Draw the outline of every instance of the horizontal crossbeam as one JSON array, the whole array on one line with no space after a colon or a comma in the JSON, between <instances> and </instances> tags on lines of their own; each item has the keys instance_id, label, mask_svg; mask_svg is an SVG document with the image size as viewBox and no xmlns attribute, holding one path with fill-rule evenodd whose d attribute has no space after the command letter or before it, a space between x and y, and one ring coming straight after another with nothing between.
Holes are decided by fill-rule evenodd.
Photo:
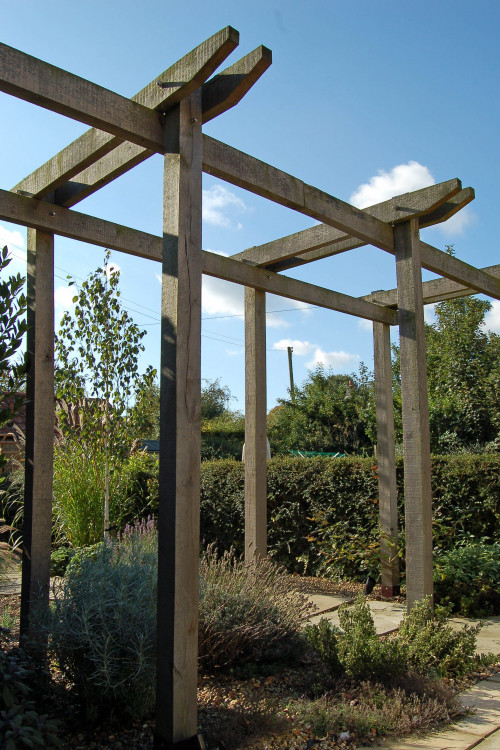
<instances>
[{"instance_id":1,"label":"horizontal crossbeam","mask_svg":"<svg viewBox=\"0 0 500 750\"><path fill-rule=\"evenodd\" d=\"M424 304L433 304L450 299L454 299L469 296L477 293L476 289L464 285L445 278L428 280L422 284ZM389 307L396 308L398 303L397 296L397 289L374 291L373 292L360 298L366 301L370 301ZM500 280L500 265L495 265L473 270L480 270L483 274L495 279Z\"/></svg>"},{"instance_id":2,"label":"horizontal crossbeam","mask_svg":"<svg viewBox=\"0 0 500 750\"><path fill-rule=\"evenodd\" d=\"M229 25L212 36L171 66L135 95L132 100L143 106L160 111L164 111L201 86L238 45L239 33ZM93 127L12 189L21 190L40 198L49 194L121 144L123 140ZM137 153L143 153L143 149L134 145ZM129 169L139 162L131 161Z\"/></svg>"},{"instance_id":3,"label":"horizontal crossbeam","mask_svg":"<svg viewBox=\"0 0 500 750\"><path fill-rule=\"evenodd\" d=\"M0 218L5 220L89 243L157 261L162 261L162 238L80 213L43 201L0 190ZM282 296L375 321L393 324L397 323L397 313L379 305L293 279L225 257L203 251L202 258L203 273Z\"/></svg>"},{"instance_id":4,"label":"horizontal crossbeam","mask_svg":"<svg viewBox=\"0 0 500 750\"><path fill-rule=\"evenodd\" d=\"M0 42L0 91L4 92L72 118L139 145L163 152L163 132L159 114L138 103L80 77L19 51Z\"/></svg>"},{"instance_id":5,"label":"horizontal crossbeam","mask_svg":"<svg viewBox=\"0 0 500 750\"><path fill-rule=\"evenodd\" d=\"M285 266L284 261L292 259L302 263L301 255L306 254L307 260L313 251L324 250L326 254L320 254L320 258L360 246L360 241L350 237L343 232L324 224L320 224L310 228L281 238L265 244L247 249L233 256L235 259L246 260L260 266L271 267L275 270L282 270ZM398 196L361 210L387 223L394 223L401 220L404 215L406 219L433 211L461 191L461 182L458 179L454 179Z\"/></svg>"}]
</instances>

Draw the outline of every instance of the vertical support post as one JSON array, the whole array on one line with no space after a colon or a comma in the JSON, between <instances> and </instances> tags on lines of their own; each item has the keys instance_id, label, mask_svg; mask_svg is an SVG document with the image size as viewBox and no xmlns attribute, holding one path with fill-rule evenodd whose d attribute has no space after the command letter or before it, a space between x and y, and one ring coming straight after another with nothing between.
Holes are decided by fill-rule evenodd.
<instances>
[{"instance_id":1,"label":"vertical support post","mask_svg":"<svg viewBox=\"0 0 500 750\"><path fill-rule=\"evenodd\" d=\"M377 426L377 452L379 499L379 514L381 534L381 580L382 596L391 597L400 594L400 583L398 549L398 525L396 471L394 437L394 422L391 361L390 328L388 324L373 322L375 390Z\"/></svg>"},{"instance_id":2,"label":"vertical support post","mask_svg":"<svg viewBox=\"0 0 500 750\"><path fill-rule=\"evenodd\" d=\"M28 233L27 268L27 351L28 361L27 380L25 482L20 630L23 637L39 639L32 622L31 616L37 606L48 605L49 596L52 517L53 454L54 442L54 235L30 229Z\"/></svg>"},{"instance_id":3,"label":"vertical support post","mask_svg":"<svg viewBox=\"0 0 500 750\"><path fill-rule=\"evenodd\" d=\"M267 440L266 415L267 406L266 391L266 325L265 292L250 288L245 288L245 562L249 565L254 565L256 561L267 557Z\"/></svg>"},{"instance_id":4,"label":"vertical support post","mask_svg":"<svg viewBox=\"0 0 500 750\"><path fill-rule=\"evenodd\" d=\"M198 90L165 115L164 200L164 222L161 318L160 443L158 543L158 617L155 748L195 748L200 747L197 734L198 575L199 553L200 432L201 280L201 215L202 185L201 94Z\"/></svg>"},{"instance_id":5,"label":"vertical support post","mask_svg":"<svg viewBox=\"0 0 500 750\"><path fill-rule=\"evenodd\" d=\"M432 508L430 444L425 341L418 220L414 218L395 226L394 230L399 316L404 456L404 473L407 603L409 610L415 602L433 594L432 523Z\"/></svg>"}]
</instances>

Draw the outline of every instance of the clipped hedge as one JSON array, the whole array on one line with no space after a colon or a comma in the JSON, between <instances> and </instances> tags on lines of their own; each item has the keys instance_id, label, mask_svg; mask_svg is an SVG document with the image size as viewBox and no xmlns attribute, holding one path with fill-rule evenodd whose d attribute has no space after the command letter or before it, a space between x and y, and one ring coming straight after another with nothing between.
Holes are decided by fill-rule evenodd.
<instances>
[{"instance_id":1,"label":"clipped hedge","mask_svg":"<svg viewBox=\"0 0 500 750\"><path fill-rule=\"evenodd\" d=\"M274 458L268 465L268 538L270 554L290 571L313 574L321 572L361 576L377 558L378 508L377 468L371 459L352 457L337 459L307 458ZM453 549L466 535L494 540L500 536L500 456L496 454L432 456L432 468L435 544L439 550ZM226 460L202 463L201 488L201 533L205 543L214 543L222 550L234 545L237 551L242 551L244 535L244 466L239 462ZM403 463L401 459L397 463L400 527L404 531Z\"/></svg>"}]
</instances>

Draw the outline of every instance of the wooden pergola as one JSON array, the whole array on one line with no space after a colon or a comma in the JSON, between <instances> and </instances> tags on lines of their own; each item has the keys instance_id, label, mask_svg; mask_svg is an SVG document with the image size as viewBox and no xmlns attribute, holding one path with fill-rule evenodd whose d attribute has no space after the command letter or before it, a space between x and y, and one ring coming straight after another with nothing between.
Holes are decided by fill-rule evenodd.
<instances>
[{"instance_id":1,"label":"wooden pergola","mask_svg":"<svg viewBox=\"0 0 500 750\"><path fill-rule=\"evenodd\" d=\"M35 606L48 601L51 540L52 474L53 470L54 234L162 262L161 341L161 378L157 697L156 748L199 748L196 707L200 464L200 385L201 277L205 274L245 285L246 396L245 401L245 555L249 564L266 555L266 361L265 292L269 292L373 321L378 439L379 495L382 536L382 585L387 596L398 591L396 486L389 327L400 326L404 448L407 585L408 606L432 593L431 477L423 304L479 292L500 299L500 266L477 269L421 241L418 230L446 220L475 198L456 178L361 210L202 133L202 125L237 104L271 64L271 51L261 46L218 74L212 75L238 44L238 32L228 26L201 44L129 99L7 46L0 44L0 87L2 91L90 125L91 129L9 191L0 189L0 218L29 227L27 272L29 356L21 623L23 635L36 635L30 614ZM320 221L319 225L226 258L201 249L202 171ZM71 210L77 203L154 154L164 157L163 238ZM368 244L395 256L398 289L374 292L360 299L290 278L280 272ZM422 283L422 266L445 278Z\"/></svg>"}]
</instances>

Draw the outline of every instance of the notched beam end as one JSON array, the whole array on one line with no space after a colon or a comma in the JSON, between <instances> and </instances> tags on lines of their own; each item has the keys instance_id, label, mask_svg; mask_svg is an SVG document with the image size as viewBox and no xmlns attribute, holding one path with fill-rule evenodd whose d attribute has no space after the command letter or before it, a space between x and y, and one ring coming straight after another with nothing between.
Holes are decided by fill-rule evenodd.
<instances>
[{"instance_id":1,"label":"notched beam end","mask_svg":"<svg viewBox=\"0 0 500 750\"><path fill-rule=\"evenodd\" d=\"M262 45L205 83L202 88L202 106L204 123L233 107L241 100L272 63L272 51Z\"/></svg>"},{"instance_id":2,"label":"notched beam end","mask_svg":"<svg viewBox=\"0 0 500 750\"><path fill-rule=\"evenodd\" d=\"M429 213L424 215L419 218L419 227L423 228L444 222L450 218L469 203L475 199L475 190L471 187L467 187Z\"/></svg>"}]
</instances>

